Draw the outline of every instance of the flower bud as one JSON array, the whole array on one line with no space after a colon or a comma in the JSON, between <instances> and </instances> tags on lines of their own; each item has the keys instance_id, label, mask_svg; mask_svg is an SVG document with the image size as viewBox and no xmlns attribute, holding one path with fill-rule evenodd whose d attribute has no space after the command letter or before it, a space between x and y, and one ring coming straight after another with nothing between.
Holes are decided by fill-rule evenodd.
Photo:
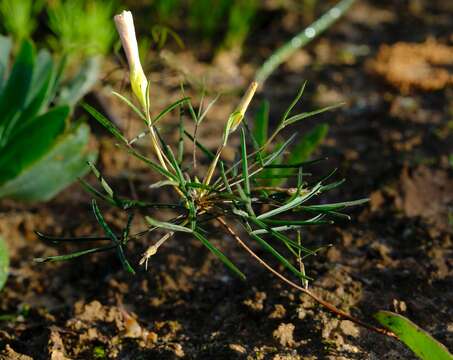
<instances>
[{"instance_id":1,"label":"flower bud","mask_svg":"<svg viewBox=\"0 0 453 360\"><path fill-rule=\"evenodd\" d=\"M120 36L122 45L128 61L130 73L130 81L133 92L139 101L143 109L147 110L148 103L147 98L147 90L148 82L143 70L140 60L132 13L129 11L123 11L121 14L114 16L115 25Z\"/></svg>"}]
</instances>

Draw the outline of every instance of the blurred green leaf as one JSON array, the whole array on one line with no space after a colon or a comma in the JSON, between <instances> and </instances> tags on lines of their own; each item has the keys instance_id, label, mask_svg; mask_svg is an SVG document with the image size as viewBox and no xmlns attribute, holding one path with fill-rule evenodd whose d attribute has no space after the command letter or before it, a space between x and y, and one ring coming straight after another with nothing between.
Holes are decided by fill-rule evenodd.
<instances>
[{"instance_id":1,"label":"blurred green leaf","mask_svg":"<svg viewBox=\"0 0 453 360\"><path fill-rule=\"evenodd\" d=\"M9 37L1 36L0 34L0 94L1 94L6 76L8 72L8 68L10 52L11 52L12 42L10 38Z\"/></svg>"},{"instance_id":2,"label":"blurred green leaf","mask_svg":"<svg viewBox=\"0 0 453 360\"><path fill-rule=\"evenodd\" d=\"M7 143L10 131L13 127L18 117L19 111L23 109L31 83L33 70L34 58L34 49L30 41L24 41L17 56L7 83L0 99L0 150Z\"/></svg>"},{"instance_id":3,"label":"blurred green leaf","mask_svg":"<svg viewBox=\"0 0 453 360\"><path fill-rule=\"evenodd\" d=\"M6 182L0 186L0 197L8 197L20 200L33 201L48 200L79 177L83 176L89 169L86 163L88 160L94 161L96 157L96 153L87 152L86 147L88 143L90 131L87 125L82 123L73 130L64 134L42 158L25 169L15 178Z\"/></svg>"},{"instance_id":4,"label":"blurred green leaf","mask_svg":"<svg viewBox=\"0 0 453 360\"><path fill-rule=\"evenodd\" d=\"M53 109L45 114L35 118L2 149L2 155L0 159L0 167L2 171L0 174L0 184L20 174L24 169L32 164L47 153L53 146L57 137L64 132L66 118L69 113L69 107L65 106L61 106Z\"/></svg>"},{"instance_id":5,"label":"blurred green leaf","mask_svg":"<svg viewBox=\"0 0 453 360\"><path fill-rule=\"evenodd\" d=\"M302 162L307 161L311 154L315 151L325 138L328 132L329 128L327 124L318 124L315 128L305 135L302 138L296 146L292 150L287 162L290 164Z\"/></svg>"},{"instance_id":6,"label":"blurred green leaf","mask_svg":"<svg viewBox=\"0 0 453 360\"><path fill-rule=\"evenodd\" d=\"M265 143L268 137L269 113L270 106L268 101L266 100L261 103L254 120L254 129L253 134L259 146L262 147Z\"/></svg>"},{"instance_id":7,"label":"blurred green leaf","mask_svg":"<svg viewBox=\"0 0 453 360\"><path fill-rule=\"evenodd\" d=\"M0 290L3 288L6 282L8 276L9 260L8 250L5 242L1 236L0 239Z\"/></svg>"},{"instance_id":8,"label":"blurred green leaf","mask_svg":"<svg viewBox=\"0 0 453 360\"><path fill-rule=\"evenodd\" d=\"M91 57L84 61L80 70L69 83L62 87L57 100L57 104L64 104L73 107L87 94L97 81L99 74L101 62L100 57Z\"/></svg>"},{"instance_id":9,"label":"blurred green leaf","mask_svg":"<svg viewBox=\"0 0 453 360\"><path fill-rule=\"evenodd\" d=\"M374 316L381 324L389 329L418 356L421 360L452 360L453 356L449 353L447 348L411 321L401 315L386 311L379 311Z\"/></svg>"}]
</instances>

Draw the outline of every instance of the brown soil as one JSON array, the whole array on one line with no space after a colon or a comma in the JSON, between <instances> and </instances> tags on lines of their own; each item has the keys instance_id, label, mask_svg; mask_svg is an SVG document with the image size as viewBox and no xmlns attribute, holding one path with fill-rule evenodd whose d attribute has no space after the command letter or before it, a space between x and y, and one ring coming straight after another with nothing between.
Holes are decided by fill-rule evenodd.
<instances>
[{"instance_id":1,"label":"brown soil","mask_svg":"<svg viewBox=\"0 0 453 360\"><path fill-rule=\"evenodd\" d=\"M370 66L373 71L385 78L386 81L395 86L405 93L409 92L412 88L416 88L429 91L442 89L449 85L453 84L453 73L444 67L453 65L453 47L440 44L434 38L429 38L422 44L399 42L391 46L385 45L381 46L376 59L370 62Z\"/></svg>"},{"instance_id":2,"label":"brown soil","mask_svg":"<svg viewBox=\"0 0 453 360\"><path fill-rule=\"evenodd\" d=\"M370 58L380 59L380 46L395 43L426 44L435 40L436 46L451 47L452 6L440 1L381 2L361 1L347 17L299 55L299 66L285 66L271 77L260 96L271 100L271 117L278 119L304 79L310 80L301 109L305 111L333 101L346 100L345 107L302 124L299 131L307 131L315 122L324 121L331 125L328 138L318 155L327 156L330 160L309 170L322 176L337 166L348 183L324 200L331 201L370 197L369 205L351 211L352 221L325 228L312 228L303 235L308 246L332 245L306 263L307 273L316 279L311 285L314 292L338 307L370 322L375 311L382 309L395 311L407 316L451 349L453 345L453 316L452 169L448 156L453 153L453 90L444 86L427 94L426 88L413 85L388 87L380 75L370 76L367 63ZM398 341L376 334L333 316L307 297L281 283L251 259L217 228L212 228L212 240L231 256L248 277L246 283L237 279L196 241L187 237L178 237L166 243L150 260L147 272L137 264L147 246L146 239L129 244L128 254L137 271L135 277L125 273L114 254L98 254L71 262L38 265L31 259L79 249L84 245L49 246L37 240L32 231L38 230L59 235L80 235L101 233L89 209L90 197L76 183L47 204L26 205L4 200L0 204L0 233L7 239L12 255L10 276L0 298L0 359L300 359L414 359L413 355ZM100 166L122 194L146 193L146 184L154 179L137 164L128 161L97 126L92 124L101 147ZM245 79L269 51L289 35L279 27L282 14L270 11L266 16L268 32L256 31L249 41L238 69ZM157 81L152 103L161 108L178 86L174 70L158 70L151 75ZM231 108L231 96L218 103L218 115L206 120L207 130L200 135L210 143L220 131L219 119ZM103 206L109 223L118 227L125 221L124 215ZM170 194L153 192L150 200L164 201ZM162 130L173 140L175 120ZM130 129L128 124L116 119L118 126ZM138 220L133 227L142 228Z\"/></svg>"}]
</instances>

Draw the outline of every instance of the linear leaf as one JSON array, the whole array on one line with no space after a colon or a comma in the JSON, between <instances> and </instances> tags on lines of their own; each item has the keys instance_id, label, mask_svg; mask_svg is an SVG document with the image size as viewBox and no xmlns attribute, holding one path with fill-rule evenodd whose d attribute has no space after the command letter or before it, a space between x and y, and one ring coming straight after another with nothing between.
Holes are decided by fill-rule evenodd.
<instances>
[{"instance_id":1,"label":"linear leaf","mask_svg":"<svg viewBox=\"0 0 453 360\"><path fill-rule=\"evenodd\" d=\"M192 232L196 238L205 246L216 256L233 272L237 275L243 280L245 280L246 276L218 249L207 239L200 233L196 231Z\"/></svg>"},{"instance_id":2,"label":"linear leaf","mask_svg":"<svg viewBox=\"0 0 453 360\"><path fill-rule=\"evenodd\" d=\"M127 140L121 133L112 123L112 122L94 108L88 104L84 103L83 105L82 103L83 108L89 113L103 126L118 140L125 144L128 144Z\"/></svg>"},{"instance_id":3,"label":"linear leaf","mask_svg":"<svg viewBox=\"0 0 453 360\"><path fill-rule=\"evenodd\" d=\"M148 223L152 226L165 229L168 230L178 232L182 232L190 233L194 232L190 229L186 227L168 222L159 221L148 216L144 217Z\"/></svg>"}]
</instances>

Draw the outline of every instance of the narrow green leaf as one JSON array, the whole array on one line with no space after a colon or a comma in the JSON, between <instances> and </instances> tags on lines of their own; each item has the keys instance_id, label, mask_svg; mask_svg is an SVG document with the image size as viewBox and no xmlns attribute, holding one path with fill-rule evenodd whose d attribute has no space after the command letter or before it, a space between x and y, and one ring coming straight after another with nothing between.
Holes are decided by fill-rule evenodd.
<instances>
[{"instance_id":1,"label":"narrow green leaf","mask_svg":"<svg viewBox=\"0 0 453 360\"><path fill-rule=\"evenodd\" d=\"M305 276L298 270L283 256L266 241L264 239L257 235L253 233L250 228L250 230L248 230L249 235L256 241L268 252L272 255L282 264L289 270L299 278L308 278Z\"/></svg>"},{"instance_id":2,"label":"narrow green leaf","mask_svg":"<svg viewBox=\"0 0 453 360\"><path fill-rule=\"evenodd\" d=\"M125 256L123 248L121 243L115 234L110 228L106 222L98 206L97 205L96 200L92 199L92 209L96 219L103 229L105 233L112 241L115 244L118 256L125 270L135 275L135 270L131 266Z\"/></svg>"},{"instance_id":3,"label":"narrow green leaf","mask_svg":"<svg viewBox=\"0 0 453 360\"><path fill-rule=\"evenodd\" d=\"M155 126L164 116L182 104L186 102L191 99L189 97L185 97L185 98L180 99L168 106L157 115L151 122L151 124Z\"/></svg>"},{"instance_id":4,"label":"narrow green leaf","mask_svg":"<svg viewBox=\"0 0 453 360\"><path fill-rule=\"evenodd\" d=\"M2 237L0 237L0 290L3 288L6 282L8 276L9 266L9 259L8 250L6 244L6 243Z\"/></svg>"},{"instance_id":5,"label":"narrow green leaf","mask_svg":"<svg viewBox=\"0 0 453 360\"><path fill-rule=\"evenodd\" d=\"M259 146L262 147L266 143L268 136L269 115L270 107L269 101L264 100L260 105L254 120L254 136Z\"/></svg>"},{"instance_id":6,"label":"narrow green leaf","mask_svg":"<svg viewBox=\"0 0 453 360\"><path fill-rule=\"evenodd\" d=\"M115 126L103 115L94 108L88 104L84 103L83 105L82 103L83 108L89 113L103 126L118 140L123 143L126 144L128 143L127 140Z\"/></svg>"},{"instance_id":7,"label":"narrow green leaf","mask_svg":"<svg viewBox=\"0 0 453 360\"><path fill-rule=\"evenodd\" d=\"M194 232L190 229L186 227L168 222L159 221L148 216L144 217L148 223L152 226L165 229L170 231L181 232L191 233Z\"/></svg>"},{"instance_id":8,"label":"narrow green leaf","mask_svg":"<svg viewBox=\"0 0 453 360\"><path fill-rule=\"evenodd\" d=\"M298 92L298 93L295 98L285 112L282 118L281 123L284 127L284 125L289 115L293 109L297 104L303 95L304 92L307 84L309 82L305 81L304 82Z\"/></svg>"},{"instance_id":9,"label":"narrow green leaf","mask_svg":"<svg viewBox=\"0 0 453 360\"><path fill-rule=\"evenodd\" d=\"M107 193L109 197L114 198L114 192L113 190L99 171L92 162L88 162L88 164L94 174L100 183L105 192Z\"/></svg>"},{"instance_id":10,"label":"narrow green leaf","mask_svg":"<svg viewBox=\"0 0 453 360\"><path fill-rule=\"evenodd\" d=\"M233 272L237 275L243 280L245 280L246 276L217 248L206 238L199 232L195 231L194 230L193 235L216 256Z\"/></svg>"},{"instance_id":11,"label":"narrow green leaf","mask_svg":"<svg viewBox=\"0 0 453 360\"><path fill-rule=\"evenodd\" d=\"M381 324L389 329L418 356L421 360L452 360L453 356L444 345L439 342L411 321L401 315L386 311L379 311L374 316Z\"/></svg>"},{"instance_id":12,"label":"narrow green leaf","mask_svg":"<svg viewBox=\"0 0 453 360\"><path fill-rule=\"evenodd\" d=\"M207 156L208 160L212 160L211 161L215 158L215 154L213 153L199 142L198 140L195 141L195 140L193 136L185 130L184 129L184 133L192 142L196 141L195 142L197 147Z\"/></svg>"},{"instance_id":13,"label":"narrow green leaf","mask_svg":"<svg viewBox=\"0 0 453 360\"><path fill-rule=\"evenodd\" d=\"M298 206L304 202L308 200L313 196L316 195L319 190L322 184L318 183L307 193L303 195L297 196L296 198L284 205L269 211L258 216L257 218L261 220L264 219L269 218L278 214L285 212L294 208Z\"/></svg>"},{"instance_id":14,"label":"narrow green leaf","mask_svg":"<svg viewBox=\"0 0 453 360\"><path fill-rule=\"evenodd\" d=\"M80 251L68 254L62 255L53 256L41 258L35 258L34 261L40 263L46 262L50 262L65 261L70 260L86 255L109 250L113 249L117 246L115 245L108 245L110 246L98 247L97 247Z\"/></svg>"},{"instance_id":15,"label":"narrow green leaf","mask_svg":"<svg viewBox=\"0 0 453 360\"><path fill-rule=\"evenodd\" d=\"M344 105L344 103L339 103L337 104L336 104L319 109L310 112L306 112L292 116L291 118L285 120L284 125L287 126L299 121L328 111L339 107Z\"/></svg>"},{"instance_id":16,"label":"narrow green leaf","mask_svg":"<svg viewBox=\"0 0 453 360\"><path fill-rule=\"evenodd\" d=\"M114 91L112 91L112 94L116 96L130 107L146 124L147 120L146 117L141 110L140 110L126 97Z\"/></svg>"}]
</instances>

